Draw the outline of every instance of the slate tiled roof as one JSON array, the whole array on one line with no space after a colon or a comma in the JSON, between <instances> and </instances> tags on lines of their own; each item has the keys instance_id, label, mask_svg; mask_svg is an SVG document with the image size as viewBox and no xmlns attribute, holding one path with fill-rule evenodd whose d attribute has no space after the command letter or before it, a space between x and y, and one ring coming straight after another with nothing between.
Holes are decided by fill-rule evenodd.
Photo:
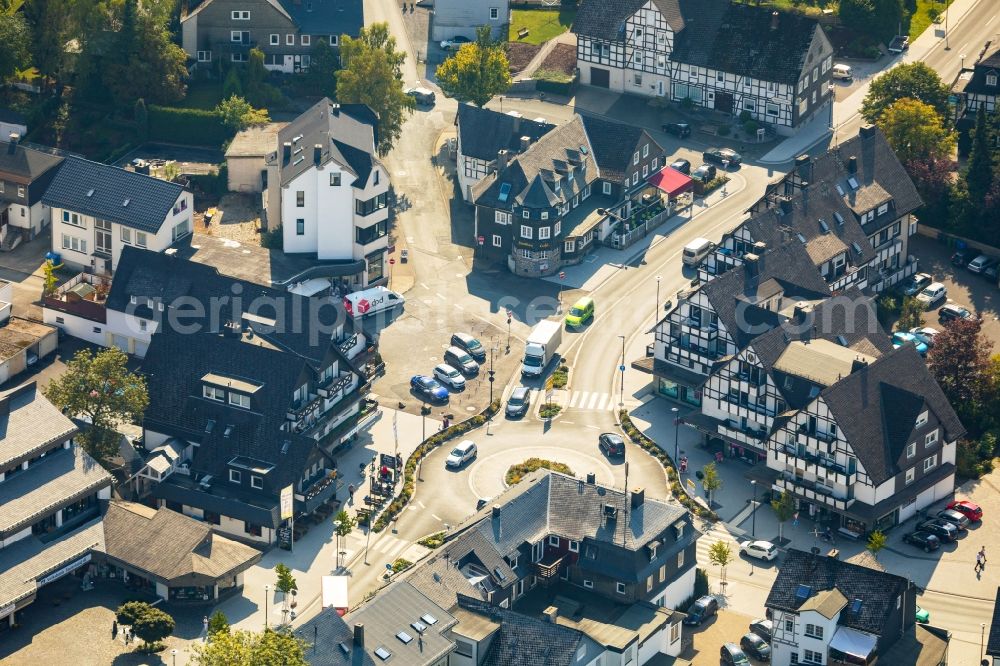
<instances>
[{"instance_id":1,"label":"slate tiled roof","mask_svg":"<svg viewBox=\"0 0 1000 666\"><path fill-rule=\"evenodd\" d=\"M1000 657L1000 586L997 590L992 619L990 626L988 641L986 645L986 654L995 657Z\"/></svg>"},{"instance_id":2,"label":"slate tiled roof","mask_svg":"<svg viewBox=\"0 0 1000 666\"><path fill-rule=\"evenodd\" d=\"M43 396L35 383L31 382L17 389L4 393L0 393L0 471L34 457L37 453L50 447L57 442L64 441L73 435L76 431L74 424Z\"/></svg>"},{"instance_id":3,"label":"slate tiled roof","mask_svg":"<svg viewBox=\"0 0 1000 666\"><path fill-rule=\"evenodd\" d=\"M529 137L533 143L556 126L555 125L517 117L485 108L480 108L470 103L459 104L456 120L463 155L481 160L490 161L495 160L499 151L504 149L515 152L521 152L521 137Z\"/></svg>"},{"instance_id":4,"label":"slate tiled roof","mask_svg":"<svg viewBox=\"0 0 1000 666\"><path fill-rule=\"evenodd\" d=\"M355 186L364 188L373 165L377 163L374 155L377 138L377 119L367 106L356 104L336 104L327 98L323 98L279 131L276 152L268 156L267 163L271 165L280 164L280 182L283 186L315 165L314 145L321 145L321 165L333 160L358 177ZM283 157L283 144L292 143L292 154L286 164Z\"/></svg>"},{"instance_id":5,"label":"slate tiled roof","mask_svg":"<svg viewBox=\"0 0 1000 666\"><path fill-rule=\"evenodd\" d=\"M911 584L906 578L841 561L837 559L793 549L788 549L765 603L767 607L795 613L804 602L796 599L796 593L800 585L808 585L811 591L810 598L823 591L837 589L847 600L862 599L860 614L842 612L839 619L840 625L881 636L886 622L894 611L897 597L904 594Z\"/></svg>"},{"instance_id":6,"label":"slate tiled roof","mask_svg":"<svg viewBox=\"0 0 1000 666\"><path fill-rule=\"evenodd\" d=\"M857 371L820 393L840 429L874 484L878 485L901 471L895 467L909 440L918 414L928 407L943 427L942 441L954 441L964 434L965 430L952 407L914 347L906 345L885 355L877 361Z\"/></svg>"},{"instance_id":7,"label":"slate tiled roof","mask_svg":"<svg viewBox=\"0 0 1000 666\"><path fill-rule=\"evenodd\" d=\"M155 509L130 502L114 501L109 504L104 519L105 551L107 555L148 573L154 578L170 586L197 586L214 584L220 578L234 575L247 569L259 560L262 553L254 548L214 533L209 524L165 508Z\"/></svg>"},{"instance_id":8,"label":"slate tiled roof","mask_svg":"<svg viewBox=\"0 0 1000 666\"><path fill-rule=\"evenodd\" d=\"M0 108L0 122L4 122L14 124L26 125L27 121L26 117L19 113L9 108Z\"/></svg>"},{"instance_id":9,"label":"slate tiled roof","mask_svg":"<svg viewBox=\"0 0 1000 666\"><path fill-rule=\"evenodd\" d=\"M62 162L64 158L17 144L12 145L9 141L0 140L0 177L24 184L32 181Z\"/></svg>"},{"instance_id":10,"label":"slate tiled roof","mask_svg":"<svg viewBox=\"0 0 1000 666\"><path fill-rule=\"evenodd\" d=\"M593 116L583 115L582 119L603 179L618 182L623 180L632 163L634 153L638 146L644 139L650 142L652 153L662 153L662 147L641 127L607 120Z\"/></svg>"},{"instance_id":11,"label":"slate tiled roof","mask_svg":"<svg viewBox=\"0 0 1000 666\"><path fill-rule=\"evenodd\" d=\"M66 157L41 200L50 207L57 207L107 220L150 233L158 232L178 199L185 190L181 185L112 166L74 157Z\"/></svg>"},{"instance_id":12,"label":"slate tiled roof","mask_svg":"<svg viewBox=\"0 0 1000 666\"><path fill-rule=\"evenodd\" d=\"M1000 95L1000 85L986 86L986 77L989 73L997 77L1000 82L1000 39L994 38L986 43L980 58L974 65L972 77L964 87L964 92L995 96Z\"/></svg>"},{"instance_id":13,"label":"slate tiled roof","mask_svg":"<svg viewBox=\"0 0 1000 666\"><path fill-rule=\"evenodd\" d=\"M573 33L610 41L618 39L620 26L631 16L646 4L649 0L584 0L580 5L572 27ZM682 0L651 0L664 17L673 31L677 32L685 27L684 13L681 8Z\"/></svg>"},{"instance_id":14,"label":"slate tiled roof","mask_svg":"<svg viewBox=\"0 0 1000 666\"><path fill-rule=\"evenodd\" d=\"M487 600L489 596L485 588L471 584L456 564L476 563L489 573L492 585L499 588L511 585L518 578L492 543L476 530L471 530L446 544L411 572L406 580L428 597L443 608L452 609L457 602L457 595L474 596Z\"/></svg>"},{"instance_id":15,"label":"slate tiled roof","mask_svg":"<svg viewBox=\"0 0 1000 666\"><path fill-rule=\"evenodd\" d=\"M365 23L362 0L279 0L282 6L291 17L302 33L313 35L317 38L332 35L357 37Z\"/></svg>"}]
</instances>

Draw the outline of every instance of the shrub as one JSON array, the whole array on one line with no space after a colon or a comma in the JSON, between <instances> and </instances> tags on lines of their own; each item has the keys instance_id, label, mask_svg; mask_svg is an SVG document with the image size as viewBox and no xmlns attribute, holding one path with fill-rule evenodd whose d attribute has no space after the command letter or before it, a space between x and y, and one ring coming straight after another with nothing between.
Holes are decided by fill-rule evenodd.
<instances>
[{"instance_id":1,"label":"shrub","mask_svg":"<svg viewBox=\"0 0 1000 666\"><path fill-rule=\"evenodd\" d=\"M565 388L568 382L568 375L569 369L568 365L564 363L560 363L560 365L553 373L553 388L560 389Z\"/></svg>"},{"instance_id":2,"label":"shrub","mask_svg":"<svg viewBox=\"0 0 1000 666\"><path fill-rule=\"evenodd\" d=\"M718 135L724 137L731 135L731 129L729 125L722 125L718 127L717 132Z\"/></svg>"},{"instance_id":3,"label":"shrub","mask_svg":"<svg viewBox=\"0 0 1000 666\"><path fill-rule=\"evenodd\" d=\"M748 135L755 136L757 132L760 127L759 123L753 119L749 119L743 122L743 131Z\"/></svg>"},{"instance_id":4,"label":"shrub","mask_svg":"<svg viewBox=\"0 0 1000 666\"><path fill-rule=\"evenodd\" d=\"M440 547L444 542L446 532L442 531L423 538L418 541L419 544L430 549L435 549Z\"/></svg>"},{"instance_id":5,"label":"shrub","mask_svg":"<svg viewBox=\"0 0 1000 666\"><path fill-rule=\"evenodd\" d=\"M216 147L231 139L235 133L224 125L218 115L213 112L199 109L175 108L150 105L148 111L149 139L155 141L177 142L178 137L184 137L185 143Z\"/></svg>"},{"instance_id":6,"label":"shrub","mask_svg":"<svg viewBox=\"0 0 1000 666\"><path fill-rule=\"evenodd\" d=\"M281 227L279 226L275 228L261 233L261 246L267 249L276 249L281 250L283 247L283 236Z\"/></svg>"},{"instance_id":7,"label":"shrub","mask_svg":"<svg viewBox=\"0 0 1000 666\"><path fill-rule=\"evenodd\" d=\"M699 598L707 594L709 590L708 577L706 571L700 568L696 568L696 574L693 594L678 605L675 609L682 612L686 612L689 607Z\"/></svg>"},{"instance_id":8,"label":"shrub","mask_svg":"<svg viewBox=\"0 0 1000 666\"><path fill-rule=\"evenodd\" d=\"M413 564L412 562L403 558L397 558L392 564L392 573L398 573L412 566Z\"/></svg>"},{"instance_id":9,"label":"shrub","mask_svg":"<svg viewBox=\"0 0 1000 666\"><path fill-rule=\"evenodd\" d=\"M745 124L752 119L752 115L749 111L744 109L739 114L738 118L740 122Z\"/></svg>"},{"instance_id":10,"label":"shrub","mask_svg":"<svg viewBox=\"0 0 1000 666\"><path fill-rule=\"evenodd\" d=\"M505 476L505 480L508 485L513 485L519 482L527 475L539 469L547 469L572 476L576 476L566 464L538 458L530 458L519 464L513 465L509 467Z\"/></svg>"},{"instance_id":11,"label":"shrub","mask_svg":"<svg viewBox=\"0 0 1000 666\"><path fill-rule=\"evenodd\" d=\"M561 406L555 403L546 403L542 405L539 413L542 418L551 418L559 414L562 408Z\"/></svg>"}]
</instances>

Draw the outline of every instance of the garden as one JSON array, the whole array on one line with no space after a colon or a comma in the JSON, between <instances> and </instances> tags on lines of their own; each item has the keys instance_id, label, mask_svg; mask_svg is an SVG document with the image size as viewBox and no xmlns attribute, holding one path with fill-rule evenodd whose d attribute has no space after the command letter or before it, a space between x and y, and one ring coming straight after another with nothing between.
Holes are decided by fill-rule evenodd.
<instances>
[{"instance_id":1,"label":"garden","mask_svg":"<svg viewBox=\"0 0 1000 666\"><path fill-rule=\"evenodd\" d=\"M560 7L540 9L518 9L512 10L508 38L510 42L540 45L570 30L576 14L576 9L571 7Z\"/></svg>"}]
</instances>

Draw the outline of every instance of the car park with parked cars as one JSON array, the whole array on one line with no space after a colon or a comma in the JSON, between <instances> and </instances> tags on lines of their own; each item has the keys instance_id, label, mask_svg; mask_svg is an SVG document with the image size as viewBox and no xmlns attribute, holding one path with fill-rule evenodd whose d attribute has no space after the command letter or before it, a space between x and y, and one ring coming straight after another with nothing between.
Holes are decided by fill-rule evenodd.
<instances>
[{"instance_id":1,"label":"car park with parked cars","mask_svg":"<svg viewBox=\"0 0 1000 666\"><path fill-rule=\"evenodd\" d=\"M910 329L910 333L916 336L921 340L929 347L933 347L935 338L940 332L939 330L931 327L915 327Z\"/></svg>"},{"instance_id":2,"label":"car park with parked cars","mask_svg":"<svg viewBox=\"0 0 1000 666\"><path fill-rule=\"evenodd\" d=\"M921 292L922 290L933 282L933 277L926 273L917 273L905 279L901 285L902 292L906 296L914 296Z\"/></svg>"},{"instance_id":3,"label":"car park with parked cars","mask_svg":"<svg viewBox=\"0 0 1000 666\"><path fill-rule=\"evenodd\" d=\"M766 662L770 661L771 651L770 645L762 638L756 634L751 632L744 635L740 641L740 646L742 650L755 659Z\"/></svg>"},{"instance_id":4,"label":"car park with parked cars","mask_svg":"<svg viewBox=\"0 0 1000 666\"><path fill-rule=\"evenodd\" d=\"M417 375L411 378L410 384L415 393L421 397L431 402L444 402L448 401L449 395L448 391L433 377L422 375Z\"/></svg>"},{"instance_id":5,"label":"car park with parked cars","mask_svg":"<svg viewBox=\"0 0 1000 666\"><path fill-rule=\"evenodd\" d=\"M980 254L967 264L967 268L971 273L980 274L988 268L991 268L997 265L997 259L984 254Z\"/></svg>"},{"instance_id":6,"label":"car park with parked cars","mask_svg":"<svg viewBox=\"0 0 1000 666\"><path fill-rule=\"evenodd\" d=\"M946 298L947 294L947 289L945 285L939 282L933 282L917 294L916 298L923 306L925 310L929 309L939 302Z\"/></svg>"},{"instance_id":7,"label":"car park with parked cars","mask_svg":"<svg viewBox=\"0 0 1000 666\"><path fill-rule=\"evenodd\" d=\"M925 342L915 334L905 331L898 331L893 333L892 338L892 344L894 348L899 348L906 344L913 344L920 355L925 357L929 348Z\"/></svg>"},{"instance_id":8,"label":"car park with parked cars","mask_svg":"<svg viewBox=\"0 0 1000 666\"><path fill-rule=\"evenodd\" d=\"M684 138L690 136L691 132L691 126L687 123L666 123L661 126L662 131L668 134L671 134L680 138Z\"/></svg>"},{"instance_id":9,"label":"car park with parked cars","mask_svg":"<svg viewBox=\"0 0 1000 666\"><path fill-rule=\"evenodd\" d=\"M720 647L720 663L724 666L751 666L749 659L740 647L733 643L726 643Z\"/></svg>"},{"instance_id":10,"label":"car park with parked cars","mask_svg":"<svg viewBox=\"0 0 1000 666\"><path fill-rule=\"evenodd\" d=\"M958 528L951 522L939 518L935 518L923 522L919 524L917 529L934 535L943 543L955 541L958 537Z\"/></svg>"},{"instance_id":11,"label":"car park with parked cars","mask_svg":"<svg viewBox=\"0 0 1000 666\"><path fill-rule=\"evenodd\" d=\"M711 617L717 614L719 606L717 599L713 596L709 595L704 595L693 602L686 612L687 614L682 623L687 626L699 626Z\"/></svg>"},{"instance_id":12,"label":"car park with parked cars","mask_svg":"<svg viewBox=\"0 0 1000 666\"><path fill-rule=\"evenodd\" d=\"M908 533L903 536L903 542L911 544L922 549L926 552L931 552L940 548L940 541L937 536L925 531L917 531Z\"/></svg>"},{"instance_id":13,"label":"car park with parked cars","mask_svg":"<svg viewBox=\"0 0 1000 666\"><path fill-rule=\"evenodd\" d=\"M975 522L981 521L983 516L983 511L980 505L967 500L953 500L945 507L949 510L956 511L966 516L970 521Z\"/></svg>"},{"instance_id":14,"label":"car park with parked cars","mask_svg":"<svg viewBox=\"0 0 1000 666\"><path fill-rule=\"evenodd\" d=\"M513 390L508 400L505 410L506 416L511 418L522 417L528 412L530 406L531 394L530 387L519 386Z\"/></svg>"},{"instance_id":15,"label":"car park with parked cars","mask_svg":"<svg viewBox=\"0 0 1000 666\"><path fill-rule=\"evenodd\" d=\"M468 333L458 332L451 336L451 345L465 351L472 356L474 360L480 363L484 362L486 358L486 349L478 339Z\"/></svg>"},{"instance_id":16,"label":"car park with parked cars","mask_svg":"<svg viewBox=\"0 0 1000 666\"><path fill-rule=\"evenodd\" d=\"M936 513L937 517L956 525L959 531L966 531L970 523L969 519L962 513L955 510L946 509Z\"/></svg>"},{"instance_id":17,"label":"car park with parked cars","mask_svg":"<svg viewBox=\"0 0 1000 666\"><path fill-rule=\"evenodd\" d=\"M465 377L457 370L451 366L446 364L438 364L433 371L433 377L443 385L455 391L461 391L465 389L466 385Z\"/></svg>"},{"instance_id":18,"label":"car park with parked cars","mask_svg":"<svg viewBox=\"0 0 1000 666\"><path fill-rule=\"evenodd\" d=\"M776 545L768 541L760 540L756 540L752 541L748 540L739 544L739 552L750 557L767 561L773 561L778 555L778 549Z\"/></svg>"},{"instance_id":19,"label":"car park with parked cars","mask_svg":"<svg viewBox=\"0 0 1000 666\"><path fill-rule=\"evenodd\" d=\"M976 316L968 309L955 303L950 303L941 307L938 311L938 318L941 323L945 323L961 319L965 320L974 318Z\"/></svg>"},{"instance_id":20,"label":"car park with parked cars","mask_svg":"<svg viewBox=\"0 0 1000 666\"><path fill-rule=\"evenodd\" d=\"M479 371L480 367L470 354L463 349L455 346L451 346L444 352L444 361L449 365L454 367L467 376L475 376Z\"/></svg>"},{"instance_id":21,"label":"car park with parked cars","mask_svg":"<svg viewBox=\"0 0 1000 666\"><path fill-rule=\"evenodd\" d=\"M440 42L441 49L447 51L458 51L463 45L471 42L470 38L461 35L457 35L448 40Z\"/></svg>"},{"instance_id":22,"label":"car park with parked cars","mask_svg":"<svg viewBox=\"0 0 1000 666\"><path fill-rule=\"evenodd\" d=\"M773 621L765 618L761 618L755 620L749 624L749 628L750 632L762 638L765 642L770 643L772 639L773 631Z\"/></svg>"},{"instance_id":23,"label":"car park with parked cars","mask_svg":"<svg viewBox=\"0 0 1000 666\"><path fill-rule=\"evenodd\" d=\"M734 150L726 148L710 148L703 152L703 160L723 166L735 167L741 165L742 156Z\"/></svg>"},{"instance_id":24,"label":"car park with parked cars","mask_svg":"<svg viewBox=\"0 0 1000 666\"><path fill-rule=\"evenodd\" d=\"M706 164L702 164L693 171L690 175L692 179L701 183L706 184L716 179L717 175L717 169L714 165Z\"/></svg>"},{"instance_id":25,"label":"car park with parked cars","mask_svg":"<svg viewBox=\"0 0 1000 666\"><path fill-rule=\"evenodd\" d=\"M418 105L427 106L433 106L436 100L436 96L434 91L421 86L416 86L404 90L405 94L413 98Z\"/></svg>"}]
</instances>

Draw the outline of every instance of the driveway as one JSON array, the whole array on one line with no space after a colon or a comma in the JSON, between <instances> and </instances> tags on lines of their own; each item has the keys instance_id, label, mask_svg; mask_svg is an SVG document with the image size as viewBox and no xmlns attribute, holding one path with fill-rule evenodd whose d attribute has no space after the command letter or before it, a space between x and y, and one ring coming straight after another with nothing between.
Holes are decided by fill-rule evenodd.
<instances>
[{"instance_id":1,"label":"driveway","mask_svg":"<svg viewBox=\"0 0 1000 666\"><path fill-rule=\"evenodd\" d=\"M680 660L676 663L688 663L694 666L717 666L720 662L720 650L723 644L730 642L739 645L740 638L749 631L749 624L756 618L725 608L726 600L720 597L720 609L717 615L699 627L694 628L685 626L683 632L685 649L680 655ZM761 663L753 660L754 664Z\"/></svg>"}]
</instances>

